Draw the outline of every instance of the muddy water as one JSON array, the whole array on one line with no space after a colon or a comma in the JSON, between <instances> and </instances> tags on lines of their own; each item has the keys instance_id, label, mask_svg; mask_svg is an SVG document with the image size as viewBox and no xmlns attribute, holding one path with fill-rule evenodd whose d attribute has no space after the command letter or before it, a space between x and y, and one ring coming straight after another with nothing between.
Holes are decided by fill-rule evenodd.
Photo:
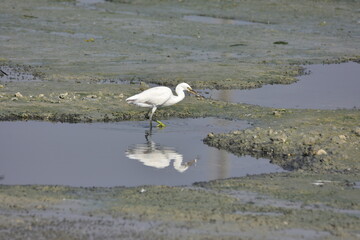
<instances>
[{"instance_id":1,"label":"muddy water","mask_svg":"<svg viewBox=\"0 0 360 240\"><path fill-rule=\"evenodd\" d=\"M210 118L203 119L182 119L165 121L169 126L164 129L155 129L152 136L146 140L145 133L148 128L148 122L97 123L91 124L57 124L45 122L1 122L0 149L1 155L0 168L1 184L39 184L81 186L131 186L160 184L161 185L186 185L194 182L263 173L278 172L283 171L280 167L270 164L269 160L246 157L238 157L224 151L209 147L203 143L202 139L207 132L221 132L236 128L241 129L250 125L243 121L232 121Z\"/></svg>"},{"instance_id":2,"label":"muddy water","mask_svg":"<svg viewBox=\"0 0 360 240\"><path fill-rule=\"evenodd\" d=\"M319 109L360 108L360 96L359 92L360 86L360 64L353 62L348 63L325 65L316 65L306 66L306 70L308 74L299 77L299 81L293 84L287 85L266 85L259 89L247 90L218 90L204 91L205 96L226 101L233 102L254 104L268 107L283 108Z\"/></svg>"}]
</instances>

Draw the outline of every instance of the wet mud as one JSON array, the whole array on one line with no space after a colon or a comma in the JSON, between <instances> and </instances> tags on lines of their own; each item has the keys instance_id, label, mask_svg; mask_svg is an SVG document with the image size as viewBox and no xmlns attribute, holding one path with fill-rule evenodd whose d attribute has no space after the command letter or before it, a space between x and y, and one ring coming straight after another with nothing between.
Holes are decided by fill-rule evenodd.
<instances>
[{"instance_id":1,"label":"wet mud","mask_svg":"<svg viewBox=\"0 0 360 240\"><path fill-rule=\"evenodd\" d=\"M299 65L321 63L360 62L358 1L205 1L96 1L93 5L75 1L15 1L5 0L0 5L0 69L8 75L0 73L0 120L37 120L63 122L84 122L138 120L144 119L145 111L126 104L124 99L140 91L147 84L162 84L172 86L184 81L196 88L223 89L260 87L265 84L291 84L303 70ZM60 239L123 238L144 239L359 239L359 173L360 113L358 109L342 110L279 109L243 104L229 103L190 96L177 105L156 112L158 119L175 118L216 117L249 120L254 127L222 134L209 133L204 140L209 145L227 150L239 155L246 154L268 158L293 172L253 176L195 184L191 187L141 186L132 188L80 188L61 186L12 186L0 185L0 239Z\"/></svg>"}]
</instances>

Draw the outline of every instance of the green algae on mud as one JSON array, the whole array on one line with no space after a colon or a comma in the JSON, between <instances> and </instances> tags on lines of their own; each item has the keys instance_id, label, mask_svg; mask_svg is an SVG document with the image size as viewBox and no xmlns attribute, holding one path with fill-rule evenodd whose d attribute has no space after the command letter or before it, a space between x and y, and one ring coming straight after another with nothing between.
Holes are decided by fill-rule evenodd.
<instances>
[{"instance_id":1,"label":"green algae on mud","mask_svg":"<svg viewBox=\"0 0 360 240\"><path fill-rule=\"evenodd\" d=\"M112 79L119 80L138 80L172 86L184 81L196 88L254 88L266 84L295 82L300 69L295 64L314 63L359 57L358 40L357 5L356 1L321 1L315 4L311 1L279 1L275 2L261 1L252 2L242 1L224 1L210 2L201 0L193 2L185 1L109 1L101 2L90 7L71 1L17 1L15 8L13 0L2 1L1 18L3 28L0 47L1 59L23 64L42 66L47 80L77 81L86 82L90 80ZM224 21L221 25L201 22L189 22L184 16L189 15L202 16L222 19L247 21L255 24L239 25ZM273 45L278 41L287 41L288 45Z\"/></svg>"},{"instance_id":2,"label":"green algae on mud","mask_svg":"<svg viewBox=\"0 0 360 240\"><path fill-rule=\"evenodd\" d=\"M158 118L164 119L174 117L216 117L232 119L245 119L251 121L255 127L250 129L215 135L209 133L204 142L212 146L228 150L239 155L249 154L258 157L270 158L275 163L286 169L305 169L311 171L344 171L359 172L358 161L360 139L359 134L360 113L358 109L350 110L317 110L295 109L276 109L244 104L235 104L188 96L182 103L169 108L160 109L156 114ZM143 120L146 111L141 108L132 107L126 103L125 98L141 90L138 85L115 84L102 84L56 83L43 81L27 83L9 82L4 84L0 94L2 107L0 113L0 120L38 120L68 122L86 122L136 120Z\"/></svg>"},{"instance_id":3,"label":"green algae on mud","mask_svg":"<svg viewBox=\"0 0 360 240\"><path fill-rule=\"evenodd\" d=\"M358 173L360 169L358 164L360 151L358 147L360 143L359 125L360 121L360 112L357 110L335 110L331 111L309 110L292 110L288 113L290 110L283 110L285 113L273 112L279 116L277 120L268 120L263 121L254 128L242 130L235 130L229 133L219 134L210 134L203 140L208 145L228 150L236 154L243 155L249 154L253 156L270 158L272 162L290 170L299 169L318 172L337 171Z\"/></svg>"},{"instance_id":4,"label":"green algae on mud","mask_svg":"<svg viewBox=\"0 0 360 240\"><path fill-rule=\"evenodd\" d=\"M0 55L1 66L8 66L10 62L22 65L40 66L40 81L33 82L27 81L0 82L0 120L36 120L78 122L136 120L143 119L145 110L127 105L123 99L139 91L137 85L98 84L101 80L128 81L141 81L172 86L184 80L196 88L251 88L274 83L291 83L302 70L296 65L326 62L330 63L359 59L358 1L225 1L188 1L106 1L93 7L77 6L74 1L22 0L1 2L0 15L1 22ZM254 128L222 135L209 135L206 142L242 154L265 155L282 166L301 170L289 173L256 176L197 184L195 188L144 186L136 188L74 188L51 186L0 186L0 219L1 239L32 238L65 239L98 238L111 239L123 237L135 239L235 239L241 238L263 239L270 236L274 239L301 238L338 239L358 239L359 216L354 214L359 212L358 189L351 186L358 181L359 131L359 110L335 110L331 111L276 109L187 97L181 104L156 112L160 118L210 116L249 120L255 124ZM208 16L213 18L248 21L255 24L241 26L224 22L221 26L207 23L191 22L185 19L186 15ZM272 44L280 41L289 43L285 45ZM290 235L295 228L300 233ZM270 198L273 202L260 202ZM25 72L33 69L21 68ZM305 161L295 162L302 157Z\"/></svg>"},{"instance_id":5,"label":"green algae on mud","mask_svg":"<svg viewBox=\"0 0 360 240\"><path fill-rule=\"evenodd\" d=\"M298 172L253 176L233 179L212 181L207 183L197 183L192 187L143 186L132 188L80 188L57 186L0 186L0 204L1 218L0 225L2 229L17 229L17 231L7 231L1 234L0 239L47 237L47 239L55 239L61 236L79 239L93 237L108 239L127 237L134 239L220 239L234 239L243 238L262 239L266 238L286 239L285 230L299 229L300 236L291 236L295 239L302 239L301 234L311 231L318 239L356 239L359 222L359 203L357 199L359 189L354 187L354 182L359 180L355 174L342 175L337 173L321 174ZM320 232L325 235L316 235ZM320 182L324 185L314 184Z\"/></svg>"}]
</instances>

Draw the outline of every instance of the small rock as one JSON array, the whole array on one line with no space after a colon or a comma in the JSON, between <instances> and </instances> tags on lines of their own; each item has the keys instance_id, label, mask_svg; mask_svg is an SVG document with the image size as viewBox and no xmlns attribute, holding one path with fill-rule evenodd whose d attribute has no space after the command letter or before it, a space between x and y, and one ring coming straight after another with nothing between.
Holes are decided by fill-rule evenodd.
<instances>
[{"instance_id":1,"label":"small rock","mask_svg":"<svg viewBox=\"0 0 360 240\"><path fill-rule=\"evenodd\" d=\"M339 136L337 136L331 138L332 142L336 143L337 144L342 144L346 143L346 141L340 137L341 136L343 136L341 135Z\"/></svg>"},{"instance_id":2,"label":"small rock","mask_svg":"<svg viewBox=\"0 0 360 240\"><path fill-rule=\"evenodd\" d=\"M316 153L316 155L327 155L327 152L323 149L319 149Z\"/></svg>"},{"instance_id":3,"label":"small rock","mask_svg":"<svg viewBox=\"0 0 360 240\"><path fill-rule=\"evenodd\" d=\"M281 112L277 111L273 111L273 115L276 116L281 116L282 115Z\"/></svg>"},{"instance_id":4,"label":"small rock","mask_svg":"<svg viewBox=\"0 0 360 240\"><path fill-rule=\"evenodd\" d=\"M360 136L360 127L356 127L353 131L357 136Z\"/></svg>"},{"instance_id":5,"label":"small rock","mask_svg":"<svg viewBox=\"0 0 360 240\"><path fill-rule=\"evenodd\" d=\"M339 136L340 140L344 140L344 141L348 138L344 135L339 135L338 138Z\"/></svg>"},{"instance_id":6,"label":"small rock","mask_svg":"<svg viewBox=\"0 0 360 240\"><path fill-rule=\"evenodd\" d=\"M67 91L66 93L63 93L59 95L60 100L61 99L65 99L68 95Z\"/></svg>"},{"instance_id":7,"label":"small rock","mask_svg":"<svg viewBox=\"0 0 360 240\"><path fill-rule=\"evenodd\" d=\"M0 84L0 88L4 88L4 85Z\"/></svg>"},{"instance_id":8,"label":"small rock","mask_svg":"<svg viewBox=\"0 0 360 240\"><path fill-rule=\"evenodd\" d=\"M17 98L22 98L24 96L19 92L17 92L17 94L16 92L14 96Z\"/></svg>"},{"instance_id":9,"label":"small rock","mask_svg":"<svg viewBox=\"0 0 360 240\"><path fill-rule=\"evenodd\" d=\"M287 139L287 136L285 134L281 134L270 138L270 140L272 140L274 142L278 142L285 143Z\"/></svg>"},{"instance_id":10,"label":"small rock","mask_svg":"<svg viewBox=\"0 0 360 240\"><path fill-rule=\"evenodd\" d=\"M46 96L43 94L39 94L38 97L40 98L44 98Z\"/></svg>"},{"instance_id":11,"label":"small rock","mask_svg":"<svg viewBox=\"0 0 360 240\"><path fill-rule=\"evenodd\" d=\"M208 133L207 137L209 138L213 138L214 136L214 134L212 133Z\"/></svg>"},{"instance_id":12,"label":"small rock","mask_svg":"<svg viewBox=\"0 0 360 240\"><path fill-rule=\"evenodd\" d=\"M86 98L95 99L97 98L97 95L87 95Z\"/></svg>"}]
</instances>

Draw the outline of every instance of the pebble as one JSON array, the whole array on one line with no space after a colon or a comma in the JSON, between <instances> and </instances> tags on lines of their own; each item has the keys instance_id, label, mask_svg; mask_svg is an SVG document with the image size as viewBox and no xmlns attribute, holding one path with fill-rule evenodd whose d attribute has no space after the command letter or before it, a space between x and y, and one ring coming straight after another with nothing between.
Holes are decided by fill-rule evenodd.
<instances>
[{"instance_id":1,"label":"pebble","mask_svg":"<svg viewBox=\"0 0 360 240\"><path fill-rule=\"evenodd\" d=\"M97 98L97 95L87 95L86 98L95 99Z\"/></svg>"},{"instance_id":2,"label":"pebble","mask_svg":"<svg viewBox=\"0 0 360 240\"><path fill-rule=\"evenodd\" d=\"M213 138L214 136L214 134L212 133L208 133L207 137L209 138Z\"/></svg>"},{"instance_id":3,"label":"pebble","mask_svg":"<svg viewBox=\"0 0 360 240\"><path fill-rule=\"evenodd\" d=\"M66 99L64 98L68 96L68 95L67 91L66 93L63 93L59 95L60 100L61 99Z\"/></svg>"},{"instance_id":4,"label":"pebble","mask_svg":"<svg viewBox=\"0 0 360 240\"><path fill-rule=\"evenodd\" d=\"M17 98L22 98L24 96L19 92L17 92L17 94L16 92L14 96Z\"/></svg>"},{"instance_id":5,"label":"pebble","mask_svg":"<svg viewBox=\"0 0 360 240\"><path fill-rule=\"evenodd\" d=\"M348 138L344 135L340 135L338 136L341 140L345 140L344 141Z\"/></svg>"},{"instance_id":6,"label":"pebble","mask_svg":"<svg viewBox=\"0 0 360 240\"><path fill-rule=\"evenodd\" d=\"M273 115L276 116L281 116L282 115L281 112L277 111L273 111Z\"/></svg>"},{"instance_id":7,"label":"pebble","mask_svg":"<svg viewBox=\"0 0 360 240\"><path fill-rule=\"evenodd\" d=\"M327 155L327 152L323 149L319 149L316 153L316 155Z\"/></svg>"},{"instance_id":8,"label":"pebble","mask_svg":"<svg viewBox=\"0 0 360 240\"><path fill-rule=\"evenodd\" d=\"M356 127L354 130L354 133L358 136L360 136L360 127Z\"/></svg>"}]
</instances>

